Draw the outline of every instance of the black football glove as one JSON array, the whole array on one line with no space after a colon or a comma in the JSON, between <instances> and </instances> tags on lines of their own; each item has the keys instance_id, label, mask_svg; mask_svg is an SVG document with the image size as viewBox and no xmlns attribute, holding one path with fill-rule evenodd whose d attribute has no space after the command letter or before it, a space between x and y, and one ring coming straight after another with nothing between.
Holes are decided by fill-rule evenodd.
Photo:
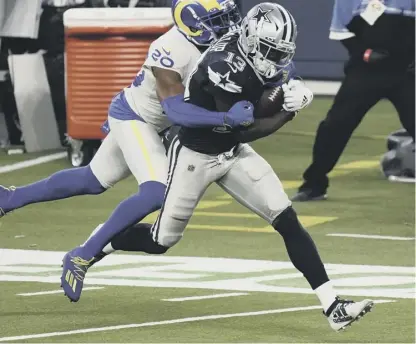
<instances>
[{"instance_id":1,"label":"black football glove","mask_svg":"<svg viewBox=\"0 0 416 344\"><path fill-rule=\"evenodd\" d=\"M377 63L386 59L390 56L388 52L381 50L366 49L363 55L363 61L370 64Z\"/></svg>"}]
</instances>

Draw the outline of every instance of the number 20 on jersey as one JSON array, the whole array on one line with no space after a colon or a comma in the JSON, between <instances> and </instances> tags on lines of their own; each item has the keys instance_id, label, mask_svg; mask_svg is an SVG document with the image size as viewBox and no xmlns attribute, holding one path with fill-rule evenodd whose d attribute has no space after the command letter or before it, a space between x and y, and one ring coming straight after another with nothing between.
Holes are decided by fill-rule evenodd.
<instances>
[{"instance_id":1,"label":"number 20 on jersey","mask_svg":"<svg viewBox=\"0 0 416 344\"><path fill-rule=\"evenodd\" d=\"M166 48L162 48L162 51L158 49L156 49L152 52L151 56L152 58L155 62L159 62L163 67L168 68L172 68L174 65L174 61L168 56L172 53L170 51L165 49Z\"/></svg>"}]
</instances>

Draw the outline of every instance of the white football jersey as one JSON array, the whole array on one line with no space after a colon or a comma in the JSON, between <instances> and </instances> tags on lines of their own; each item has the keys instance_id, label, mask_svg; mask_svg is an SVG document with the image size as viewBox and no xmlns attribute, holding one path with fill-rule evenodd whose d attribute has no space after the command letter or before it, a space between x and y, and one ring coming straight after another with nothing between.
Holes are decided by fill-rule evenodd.
<instances>
[{"instance_id":1,"label":"white football jersey","mask_svg":"<svg viewBox=\"0 0 416 344\"><path fill-rule=\"evenodd\" d=\"M126 99L132 110L146 122L154 126L158 132L167 128L172 125L164 113L156 92L156 80L152 72L151 67L157 67L174 71L180 74L184 85L195 67L201 54L197 47L189 41L174 27L153 42L149 49L148 56L146 60L131 86L124 89Z\"/></svg>"}]
</instances>

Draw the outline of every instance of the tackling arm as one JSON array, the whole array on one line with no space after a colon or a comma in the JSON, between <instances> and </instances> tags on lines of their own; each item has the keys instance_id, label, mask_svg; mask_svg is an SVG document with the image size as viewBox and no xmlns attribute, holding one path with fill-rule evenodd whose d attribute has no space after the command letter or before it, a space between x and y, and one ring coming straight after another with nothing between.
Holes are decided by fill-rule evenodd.
<instances>
[{"instance_id":1,"label":"tackling arm","mask_svg":"<svg viewBox=\"0 0 416 344\"><path fill-rule=\"evenodd\" d=\"M174 71L156 67L151 67L156 80L156 90L162 106L169 119L175 124L187 127L222 126L227 115L227 112L213 112L184 101L184 88L180 74Z\"/></svg>"},{"instance_id":2,"label":"tackling arm","mask_svg":"<svg viewBox=\"0 0 416 344\"><path fill-rule=\"evenodd\" d=\"M154 76L156 80L156 91L160 101L162 102L167 98L175 96L179 94L183 94L185 90L184 85L183 87L181 75L177 72L172 70L156 67L152 67L152 71Z\"/></svg>"},{"instance_id":3,"label":"tackling arm","mask_svg":"<svg viewBox=\"0 0 416 344\"><path fill-rule=\"evenodd\" d=\"M270 135L274 133L295 117L296 112L281 111L277 113L271 117L257 118L251 126L244 130L244 129L234 133L236 139L242 143L251 142Z\"/></svg>"}]
</instances>

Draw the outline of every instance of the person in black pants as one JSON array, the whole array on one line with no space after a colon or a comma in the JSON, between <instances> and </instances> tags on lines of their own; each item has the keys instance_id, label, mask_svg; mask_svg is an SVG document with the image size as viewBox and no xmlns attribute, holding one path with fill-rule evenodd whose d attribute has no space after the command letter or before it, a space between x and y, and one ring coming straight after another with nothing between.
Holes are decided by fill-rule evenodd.
<instances>
[{"instance_id":1,"label":"person in black pants","mask_svg":"<svg viewBox=\"0 0 416 344\"><path fill-rule=\"evenodd\" d=\"M401 124L415 140L415 75L414 71L415 49L415 0L409 0L407 4L402 0L399 5L408 7L398 8L395 0L336 0L330 38L340 40L349 52L349 59L345 68L345 78L326 117L319 125L313 148L313 158L312 163L303 174L304 181L292 201L322 200L327 198L326 192L329 185L327 174L334 168L352 134L368 111L381 99L389 99L398 112Z\"/></svg>"}]
</instances>

